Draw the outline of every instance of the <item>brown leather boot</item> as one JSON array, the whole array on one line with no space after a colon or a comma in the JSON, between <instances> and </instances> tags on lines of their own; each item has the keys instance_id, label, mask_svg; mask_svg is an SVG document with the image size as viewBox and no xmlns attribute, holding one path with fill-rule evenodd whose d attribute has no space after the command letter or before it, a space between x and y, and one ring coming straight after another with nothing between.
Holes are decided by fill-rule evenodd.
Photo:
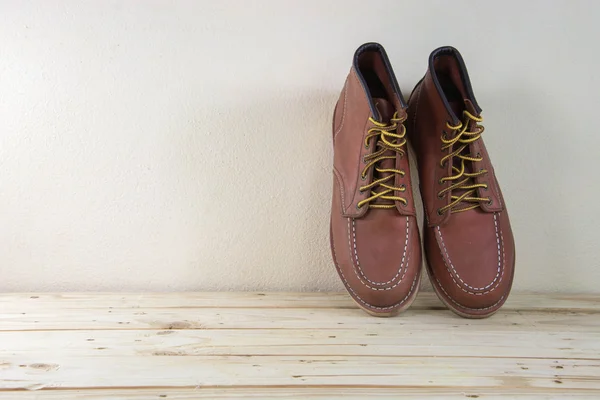
<instances>
[{"instance_id":1,"label":"brown leather boot","mask_svg":"<svg viewBox=\"0 0 600 400\"><path fill-rule=\"evenodd\" d=\"M484 318L496 312L506 300L512 285L515 259L514 241L505 204L482 138L483 131L481 111L475 99L465 65L459 52L451 47L441 47L430 55L428 72L415 88L409 102L407 126L409 137L417 155L421 190L425 211L424 243L430 278L439 297L450 309L459 315L470 318Z\"/></svg>"},{"instance_id":2,"label":"brown leather boot","mask_svg":"<svg viewBox=\"0 0 600 400\"><path fill-rule=\"evenodd\" d=\"M383 47L376 43L367 43L356 50L351 69L335 108L333 120L334 174L331 220L331 245L334 263L345 286L358 305L370 314L377 316L390 316L407 308L415 298L420 284L421 254L420 241L410 180L409 165L405 133L406 105Z\"/></svg>"}]
</instances>

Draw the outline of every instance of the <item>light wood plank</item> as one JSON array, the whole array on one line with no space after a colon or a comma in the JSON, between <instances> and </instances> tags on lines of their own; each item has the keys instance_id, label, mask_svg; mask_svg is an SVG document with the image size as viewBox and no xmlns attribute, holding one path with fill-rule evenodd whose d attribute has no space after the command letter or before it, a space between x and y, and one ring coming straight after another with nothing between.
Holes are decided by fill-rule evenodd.
<instances>
[{"instance_id":1,"label":"light wood plank","mask_svg":"<svg viewBox=\"0 0 600 400\"><path fill-rule=\"evenodd\" d=\"M404 387L400 389L396 388L351 388L323 387L319 388L305 387L292 387L268 388L255 386L242 388L193 388L188 389L174 388L93 389L57 390L6 392L0 392L0 400L142 400L154 399L159 400L185 400L204 399L237 400L245 398L255 399L316 400L354 400L377 399L417 399L440 400L503 399L530 400L530 399L563 400L567 398L571 400L592 399L598 399L598 392L581 390L575 393L571 389L553 388L442 388L430 387L426 388Z\"/></svg>"},{"instance_id":2,"label":"light wood plank","mask_svg":"<svg viewBox=\"0 0 600 400\"><path fill-rule=\"evenodd\" d=\"M72 357L84 354L93 357L152 356L161 355L184 356L206 356L223 355L252 356L256 355L325 356L330 355L351 357L372 356L390 357L427 356L537 358L557 360L566 358L577 359L596 359L600 362L600 334L587 332L555 332L538 330L534 327L521 328L513 327L513 331L497 330L489 326L485 329L459 329L419 331L411 329L391 330L384 325L375 329L309 329L295 330L265 329L243 330L232 329L210 330L101 330L0 332L0 354L29 357L39 355Z\"/></svg>"},{"instance_id":3,"label":"light wood plank","mask_svg":"<svg viewBox=\"0 0 600 400\"><path fill-rule=\"evenodd\" d=\"M0 385L1 389L21 389L38 390L48 388L151 387L181 387L190 388L238 386L344 386L349 388L384 387L394 388L411 387L525 387L587 389L600 389L599 360L568 360L528 359L525 363L522 359L463 357L411 357L277 356L189 356L185 357L169 356L83 357L66 357L58 355L42 357L38 356L4 356Z\"/></svg>"},{"instance_id":4,"label":"light wood plank","mask_svg":"<svg viewBox=\"0 0 600 400\"><path fill-rule=\"evenodd\" d=\"M210 308L300 308L331 308L338 309L342 308L357 309L356 305L346 293L288 293L266 292L262 293L252 292L185 292L181 293L10 293L0 294L0 309L9 312L20 312L34 309L40 311L47 309L83 309L88 310L98 308L175 308L179 309ZM600 312L600 295L566 294L540 294L525 293L511 295L502 310L535 311L551 312L559 310ZM433 292L421 292L411 307L415 310L426 309L440 309L445 308Z\"/></svg>"},{"instance_id":5,"label":"light wood plank","mask_svg":"<svg viewBox=\"0 0 600 400\"><path fill-rule=\"evenodd\" d=\"M539 311L504 311L488 319L480 320L469 320L458 317L447 310L409 310L396 318L386 319L371 318L359 309L315 309L303 308L297 309L263 308L227 308L223 309L209 308L121 308L63 309L57 307L53 309L33 310L17 312L0 311L0 331L49 330L82 330L105 329L125 330L136 329L285 329L376 329L381 328L394 329L431 330L474 329L493 327L500 331L515 331L527 326L536 326L538 330L555 331L583 331L600 332L600 314L588 311L543 312Z\"/></svg>"}]
</instances>

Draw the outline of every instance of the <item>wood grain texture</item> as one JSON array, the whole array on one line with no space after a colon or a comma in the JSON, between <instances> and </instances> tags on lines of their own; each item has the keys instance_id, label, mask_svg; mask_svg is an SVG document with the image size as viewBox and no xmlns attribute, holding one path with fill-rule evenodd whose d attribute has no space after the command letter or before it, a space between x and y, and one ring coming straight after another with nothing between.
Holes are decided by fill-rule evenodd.
<instances>
[{"instance_id":1,"label":"wood grain texture","mask_svg":"<svg viewBox=\"0 0 600 400\"><path fill-rule=\"evenodd\" d=\"M194 399L198 398L327 399L408 398L447 399L470 398L600 398L600 296L513 294L503 310L491 318L477 321L462 319L445 310L433 294L422 293L408 312L391 319L372 318L360 311L344 293L227 293L111 294L74 293L68 294L0 294L0 399Z\"/></svg>"}]
</instances>

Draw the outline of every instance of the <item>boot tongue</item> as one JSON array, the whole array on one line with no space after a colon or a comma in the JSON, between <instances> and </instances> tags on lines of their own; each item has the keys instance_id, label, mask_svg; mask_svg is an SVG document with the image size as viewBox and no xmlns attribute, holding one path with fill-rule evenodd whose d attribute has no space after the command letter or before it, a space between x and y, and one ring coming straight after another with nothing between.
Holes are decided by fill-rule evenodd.
<instances>
[{"instance_id":1,"label":"boot tongue","mask_svg":"<svg viewBox=\"0 0 600 400\"><path fill-rule=\"evenodd\" d=\"M469 113L470 113L475 116L477 116L477 112L473 104L470 100L466 99L464 100L465 108Z\"/></svg>"},{"instance_id":2,"label":"boot tongue","mask_svg":"<svg viewBox=\"0 0 600 400\"><path fill-rule=\"evenodd\" d=\"M382 98L373 98L373 101L377 110L379 111L380 117L380 122L388 124L390 120L393 116L395 112L394 107L392 103Z\"/></svg>"},{"instance_id":3,"label":"boot tongue","mask_svg":"<svg viewBox=\"0 0 600 400\"><path fill-rule=\"evenodd\" d=\"M474 116L478 116L478 114L473 104L470 100L466 99L464 101L464 109L472 115ZM474 130L476 125L476 121L470 120L468 122L468 130L472 131L473 130Z\"/></svg>"},{"instance_id":4,"label":"boot tongue","mask_svg":"<svg viewBox=\"0 0 600 400\"><path fill-rule=\"evenodd\" d=\"M374 98L373 101L380 115L380 120L378 121L387 125L391 125L391 119L395 113L395 109L392 103L382 98ZM373 175L373 180L378 180L394 173L389 172L382 172L384 173L377 172L377 169L395 169L395 158L396 153L392 150L388 150L382 155L390 156L394 156L394 158L385 159L377 163ZM374 204L392 204L389 200L379 198L374 201ZM377 186L373 188L377 193L386 189L380 186ZM389 185L393 186L395 182L393 178L390 178L386 183ZM379 146L375 151L380 150ZM389 194L393 196L393 193Z\"/></svg>"},{"instance_id":5,"label":"boot tongue","mask_svg":"<svg viewBox=\"0 0 600 400\"><path fill-rule=\"evenodd\" d=\"M463 123L467 123L467 131L475 131L477 122L464 117L462 110L466 110L467 112L476 117L478 114L472 102L468 99L464 99L461 112L457 115ZM465 169L465 173L470 173L474 171L472 162L468 161L464 161ZM462 161L459 157L454 157L453 165L460 170ZM472 203L460 202L453 208L458 209L474 204ZM469 155L472 153L470 144L460 153L463 155ZM452 194L456 196L462 195L466 190L454 189ZM469 180L465 185L473 184L472 180ZM456 143L454 149L458 146L463 146L459 143ZM460 178L462 181L464 178Z\"/></svg>"}]
</instances>

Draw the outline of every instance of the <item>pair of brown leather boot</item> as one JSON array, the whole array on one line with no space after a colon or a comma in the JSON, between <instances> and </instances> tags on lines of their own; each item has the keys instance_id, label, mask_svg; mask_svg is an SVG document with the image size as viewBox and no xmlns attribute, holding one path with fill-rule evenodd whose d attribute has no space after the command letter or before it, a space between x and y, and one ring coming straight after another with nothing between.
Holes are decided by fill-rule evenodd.
<instances>
[{"instance_id":1,"label":"pair of brown leather boot","mask_svg":"<svg viewBox=\"0 0 600 400\"><path fill-rule=\"evenodd\" d=\"M483 131L481 110L475 99L464 62L458 51L451 47L443 47L431 52L427 73L415 88L407 104L404 99L385 51L378 43L367 43L356 50L350 72L335 108L333 117L334 175L331 220L331 245L334 263L345 286L358 305L373 316L391 316L409 307L416 296L420 283L422 259L421 244L411 183L407 143L411 144L416 154L425 215L424 230L424 247L430 279L438 296L452 311L464 317L481 318L495 313L506 300L512 284L515 258L514 241L505 204L482 138Z\"/></svg>"}]
</instances>

